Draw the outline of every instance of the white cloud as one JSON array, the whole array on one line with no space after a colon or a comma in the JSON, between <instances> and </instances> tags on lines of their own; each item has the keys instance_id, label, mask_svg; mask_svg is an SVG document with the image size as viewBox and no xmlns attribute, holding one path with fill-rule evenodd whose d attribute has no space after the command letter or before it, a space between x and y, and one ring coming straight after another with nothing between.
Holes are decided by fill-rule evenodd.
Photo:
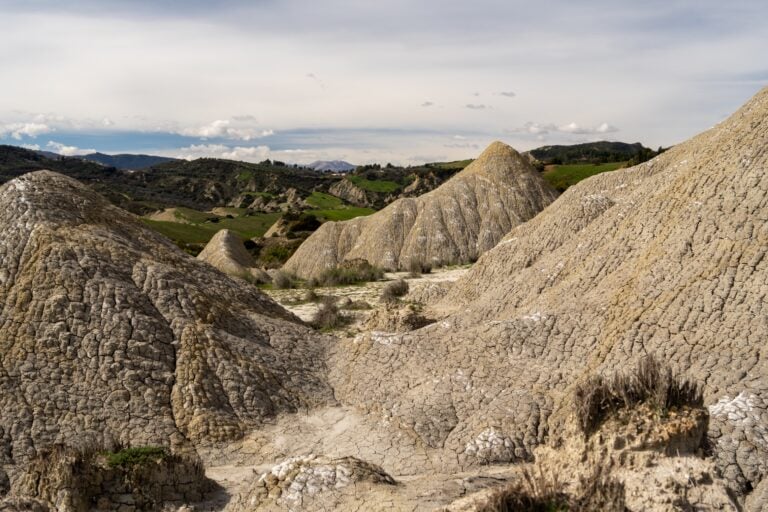
<instances>
[{"instance_id":1,"label":"white cloud","mask_svg":"<svg viewBox=\"0 0 768 512\"><path fill-rule=\"evenodd\" d=\"M558 127L558 131L565 133L587 135L598 134L613 133L619 131L616 127L604 122L597 127L588 127L582 126L574 122Z\"/></svg>"},{"instance_id":2,"label":"white cloud","mask_svg":"<svg viewBox=\"0 0 768 512\"><path fill-rule=\"evenodd\" d=\"M38 151L40 150L40 146L37 144L22 144L21 147L33 151Z\"/></svg>"},{"instance_id":3,"label":"white cloud","mask_svg":"<svg viewBox=\"0 0 768 512\"><path fill-rule=\"evenodd\" d=\"M200 145L193 145L176 150L174 156L178 158L189 160L206 157L211 158L219 158L255 162L259 162L269 158L271 152L269 146L241 147L232 147L220 144L202 144Z\"/></svg>"},{"instance_id":4,"label":"white cloud","mask_svg":"<svg viewBox=\"0 0 768 512\"><path fill-rule=\"evenodd\" d=\"M57 142L53 141L49 141L46 146L51 151L60 155L67 156L75 156L84 155L96 152L96 149L82 149L75 146L70 146Z\"/></svg>"},{"instance_id":5,"label":"white cloud","mask_svg":"<svg viewBox=\"0 0 768 512\"><path fill-rule=\"evenodd\" d=\"M36 138L39 135L49 133L54 131L51 127L43 123L31 122L26 122L24 123L12 123L0 125L0 138L10 135L14 140L20 140L24 137Z\"/></svg>"},{"instance_id":6,"label":"white cloud","mask_svg":"<svg viewBox=\"0 0 768 512\"><path fill-rule=\"evenodd\" d=\"M596 130L597 133L611 133L619 131L619 129L607 123L603 123L597 127Z\"/></svg>"},{"instance_id":7,"label":"white cloud","mask_svg":"<svg viewBox=\"0 0 768 512\"><path fill-rule=\"evenodd\" d=\"M182 129L178 133L182 135L206 139L221 138L235 140L249 141L253 139L270 136L274 134L274 130L259 129L252 127L241 125L237 125L229 120L216 120L209 124L199 127Z\"/></svg>"},{"instance_id":8,"label":"white cloud","mask_svg":"<svg viewBox=\"0 0 768 512\"><path fill-rule=\"evenodd\" d=\"M70 131L93 134L116 131L100 123L107 117L124 131L188 131L198 138L201 132L222 134L206 142L257 140L267 126L281 133L301 127L337 129L343 128L420 129L443 137L411 145L387 133L351 143L339 142L333 149L348 152L370 147L387 159L404 161L417 155L462 156L442 149L444 137L465 129L482 129L489 140L530 119L578 120L578 127L567 131L532 125L518 141L523 147L548 131L551 141L568 142L590 126L600 135L616 131L604 119L622 127L622 138L655 146L676 143L719 121L756 91L763 75L768 44L764 34L768 3L746 0L735 5L711 0L640 3L597 1L584 4L559 0L522 6L521 2L482 0L476 3L395 0L386 3L329 1L320 8L308 1L262 2L236 0L238 8L219 9L213 3L191 2L182 9L170 8L174 2L109 2L8 1L0 17L0 47L15 49L0 53L3 82L0 98L0 124L34 122L52 127L60 139L85 148L97 143L70 137ZM13 118L15 111L58 113L52 116ZM494 104L480 112L464 108L469 103ZM579 38L562 37L574 26L580 26ZM212 120L229 120L229 127L209 126ZM258 112L257 120L229 116ZM94 63L98 64L100 80L92 80ZM310 147L331 147L323 138ZM433 108L417 108L428 99ZM138 149L127 145L120 149L129 153ZM360 163L370 157L360 153Z\"/></svg>"},{"instance_id":9,"label":"white cloud","mask_svg":"<svg viewBox=\"0 0 768 512\"><path fill-rule=\"evenodd\" d=\"M614 126L605 122L595 127L587 127L574 122L558 126L553 123L545 123L527 122L522 127L507 131L510 133L522 133L534 135L545 135L553 133L576 135L589 135L613 133L620 131Z\"/></svg>"}]
</instances>

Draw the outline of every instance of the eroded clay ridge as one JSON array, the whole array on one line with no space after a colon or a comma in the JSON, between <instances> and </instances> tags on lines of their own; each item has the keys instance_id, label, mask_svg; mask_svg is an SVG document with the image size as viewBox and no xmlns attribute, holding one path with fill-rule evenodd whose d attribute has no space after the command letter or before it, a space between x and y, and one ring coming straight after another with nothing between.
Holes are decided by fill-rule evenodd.
<instances>
[{"instance_id":1,"label":"eroded clay ridge","mask_svg":"<svg viewBox=\"0 0 768 512\"><path fill-rule=\"evenodd\" d=\"M328 222L309 237L285 265L285 270L305 278L316 277L345 260L362 258L377 266L392 270L407 268L413 262L426 263L435 266L473 261L496 244L510 229L530 219L553 201L556 195L527 160L506 144L494 142L472 164L435 190L416 198L402 198L373 215L342 222Z\"/></svg>"},{"instance_id":2,"label":"eroded clay ridge","mask_svg":"<svg viewBox=\"0 0 768 512\"><path fill-rule=\"evenodd\" d=\"M593 177L572 188L532 220L515 228L493 249L483 255L470 273L458 282L443 302L456 312L444 320L409 334L385 337L374 335L339 346L334 363L345 371L335 384L337 398L368 410L376 403L377 413L415 433L424 445L436 449L446 461L513 461L531 457L531 449L558 425L558 413L572 396L572 386L587 374L628 368L650 352L705 386L705 399L711 414L709 433L720 468L737 491L752 492L758 507L768 507L768 344L768 92L765 88L728 120L645 164Z\"/></svg>"},{"instance_id":3,"label":"eroded clay ridge","mask_svg":"<svg viewBox=\"0 0 768 512\"><path fill-rule=\"evenodd\" d=\"M71 179L44 170L19 177L0 188L0 427L0 464L21 464L41 448L56 443L100 448L118 443L128 446L157 445L179 447L207 444L235 438L274 414L329 402L333 398L324 378L322 361L326 340L299 324L296 318L243 280L233 280L212 267L185 254L158 235L143 227L136 217L108 204L103 198Z\"/></svg>"}]
</instances>

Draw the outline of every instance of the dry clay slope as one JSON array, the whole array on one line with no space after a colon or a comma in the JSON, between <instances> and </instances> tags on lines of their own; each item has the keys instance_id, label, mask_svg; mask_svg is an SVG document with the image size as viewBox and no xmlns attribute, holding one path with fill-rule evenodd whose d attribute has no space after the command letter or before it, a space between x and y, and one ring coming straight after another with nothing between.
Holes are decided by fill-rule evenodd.
<instances>
[{"instance_id":1,"label":"dry clay slope","mask_svg":"<svg viewBox=\"0 0 768 512\"><path fill-rule=\"evenodd\" d=\"M739 491L752 492L752 507L768 505L768 285L768 91L764 89L728 120L645 164L596 176L572 188L534 219L512 230L500 244L484 255L444 301L455 313L420 331L383 340L376 335L342 344L334 359L346 376L335 384L337 398L355 405L378 404L377 413L413 429L425 445L443 449L456 461L470 461L489 437L506 440L492 458L507 461L530 456L532 447L560 424L557 411L566 410L573 384L589 373L632 368L640 357L650 352L703 384L711 416L709 432L722 472Z\"/></svg>"},{"instance_id":2,"label":"dry clay slope","mask_svg":"<svg viewBox=\"0 0 768 512\"><path fill-rule=\"evenodd\" d=\"M543 180L527 160L506 144L494 142L467 168L433 191L416 198L403 198L370 216L342 222L328 222L306 240L286 264L285 270L305 278L316 277L345 260L362 258L377 266L392 270L407 268L412 261L439 265L474 261L479 255L493 247L511 228L533 217L555 198L556 194Z\"/></svg>"},{"instance_id":3,"label":"dry clay slope","mask_svg":"<svg viewBox=\"0 0 768 512\"><path fill-rule=\"evenodd\" d=\"M322 371L325 340L297 323L297 319L247 283L233 279L183 253L160 236L143 227L134 216L119 209L74 180L44 170L17 178L0 188L0 409L0 464L20 464L53 442L76 446L161 445L182 448L233 439L273 414L333 401Z\"/></svg>"}]
</instances>

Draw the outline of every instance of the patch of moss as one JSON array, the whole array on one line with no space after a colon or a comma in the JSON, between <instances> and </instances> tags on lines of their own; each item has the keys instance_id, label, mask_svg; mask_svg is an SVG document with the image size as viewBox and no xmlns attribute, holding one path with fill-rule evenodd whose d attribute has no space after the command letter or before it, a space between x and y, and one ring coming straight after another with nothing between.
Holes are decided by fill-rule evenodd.
<instances>
[{"instance_id":1,"label":"patch of moss","mask_svg":"<svg viewBox=\"0 0 768 512\"><path fill-rule=\"evenodd\" d=\"M162 447L150 446L142 447L126 448L116 452L110 452L105 454L109 467L127 467L146 464L151 462L154 463L165 459L169 455L166 449Z\"/></svg>"}]
</instances>

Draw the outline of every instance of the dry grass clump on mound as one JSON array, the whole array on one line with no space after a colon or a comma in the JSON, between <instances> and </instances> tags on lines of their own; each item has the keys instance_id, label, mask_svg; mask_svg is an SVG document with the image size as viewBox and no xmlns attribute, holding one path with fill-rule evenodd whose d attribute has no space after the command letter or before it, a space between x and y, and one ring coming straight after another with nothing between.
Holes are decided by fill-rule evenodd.
<instances>
[{"instance_id":1,"label":"dry grass clump on mound","mask_svg":"<svg viewBox=\"0 0 768 512\"><path fill-rule=\"evenodd\" d=\"M330 330L342 327L348 324L350 319L341 312L336 302L338 298L330 296L324 296L317 311L309 325L319 330Z\"/></svg>"},{"instance_id":2,"label":"dry grass clump on mound","mask_svg":"<svg viewBox=\"0 0 768 512\"><path fill-rule=\"evenodd\" d=\"M400 279L387 284L383 291L381 296L381 300L385 302L392 302L401 297L407 294L409 290L409 285L404 279Z\"/></svg>"},{"instance_id":3,"label":"dry grass clump on mound","mask_svg":"<svg viewBox=\"0 0 768 512\"><path fill-rule=\"evenodd\" d=\"M670 409L686 406L702 407L703 403L703 392L697 384L675 375L669 367L662 365L653 355L642 359L633 373L626 374L618 373L611 377L595 376L576 388L575 395L576 412L581 429L588 435L595 431L606 417L612 412L624 408L629 408L643 402L663 414Z\"/></svg>"},{"instance_id":4,"label":"dry grass clump on mound","mask_svg":"<svg viewBox=\"0 0 768 512\"><path fill-rule=\"evenodd\" d=\"M626 511L624 486L620 483L606 478L599 472L580 478L580 496L570 496L565 491L565 487L558 479L556 475L547 475L540 467L538 470L526 470L523 474L523 479L497 491L488 498L486 502L476 509L479 512L590 512L598 511L609 512L622 512Z\"/></svg>"}]
</instances>

